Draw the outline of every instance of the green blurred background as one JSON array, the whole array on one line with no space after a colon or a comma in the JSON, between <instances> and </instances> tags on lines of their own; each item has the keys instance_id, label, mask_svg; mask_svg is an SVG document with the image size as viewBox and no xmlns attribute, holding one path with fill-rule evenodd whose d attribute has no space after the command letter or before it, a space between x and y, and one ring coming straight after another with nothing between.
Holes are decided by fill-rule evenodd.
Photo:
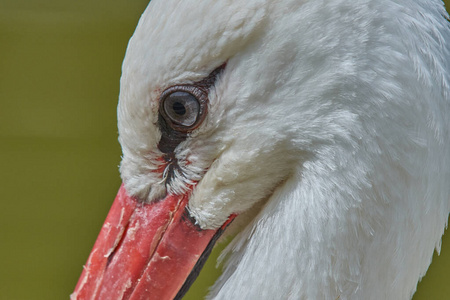
<instances>
[{"instance_id":1,"label":"green blurred background","mask_svg":"<svg viewBox=\"0 0 450 300\"><path fill-rule=\"evenodd\" d=\"M38 299L67 299L71 293L120 184L118 169L121 151L117 141L116 110L122 61L127 43L149 0L76 0L0 0L0 169L0 180L2 193L0 215L0 299L11 300ZM435 258L414 299L450 299L450 237L444 239L442 255ZM220 272L215 268L216 249L201 275L185 299L201 299Z\"/></svg>"}]
</instances>

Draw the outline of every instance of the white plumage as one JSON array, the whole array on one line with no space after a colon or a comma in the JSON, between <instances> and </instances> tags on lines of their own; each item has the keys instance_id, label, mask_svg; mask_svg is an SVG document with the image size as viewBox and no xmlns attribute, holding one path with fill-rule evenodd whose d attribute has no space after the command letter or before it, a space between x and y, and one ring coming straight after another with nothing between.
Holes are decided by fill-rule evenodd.
<instances>
[{"instance_id":1,"label":"white plumage","mask_svg":"<svg viewBox=\"0 0 450 300\"><path fill-rule=\"evenodd\" d=\"M437 0L279 0L201 1L153 0L143 15L128 48L124 63L118 112L120 139L123 150L121 173L127 192L152 202L166 192L163 173L157 172L162 154L157 146L162 134L157 125L160 92L173 85L193 83L204 78L214 69L226 62L226 67L209 94L208 115L200 127L174 150L180 167L167 190L180 194L191 182L198 182L189 201L189 212L203 229L215 229L221 226L231 213L239 213L235 227L245 227L227 248L224 273L211 291L211 299L410 299L429 265L435 248L439 251L441 238L448 219L450 208L450 24L442 2Z\"/></svg>"}]
</instances>

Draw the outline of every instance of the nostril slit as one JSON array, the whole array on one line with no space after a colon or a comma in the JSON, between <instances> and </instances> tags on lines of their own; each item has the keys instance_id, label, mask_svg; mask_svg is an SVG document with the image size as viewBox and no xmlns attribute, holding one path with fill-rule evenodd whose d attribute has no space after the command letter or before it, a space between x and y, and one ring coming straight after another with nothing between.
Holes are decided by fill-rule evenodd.
<instances>
[{"instance_id":1,"label":"nostril slit","mask_svg":"<svg viewBox=\"0 0 450 300\"><path fill-rule=\"evenodd\" d=\"M123 231L120 239L118 243L114 247L108 256L105 268L106 269L108 268L118 250L121 246L122 245L129 227L129 222L128 222L125 227Z\"/></svg>"}]
</instances>

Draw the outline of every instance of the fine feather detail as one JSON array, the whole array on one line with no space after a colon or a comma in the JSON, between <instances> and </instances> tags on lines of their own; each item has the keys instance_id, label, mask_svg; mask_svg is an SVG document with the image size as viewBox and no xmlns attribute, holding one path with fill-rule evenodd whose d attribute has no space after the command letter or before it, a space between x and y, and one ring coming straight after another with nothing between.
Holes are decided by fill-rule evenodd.
<instances>
[{"instance_id":1,"label":"fine feather detail","mask_svg":"<svg viewBox=\"0 0 450 300\"><path fill-rule=\"evenodd\" d=\"M434 249L439 250L441 237L447 224L450 208L450 28L442 2L437 0L392 0L270 1L259 0L206 2L170 0L153 0L142 17L128 48L124 63L118 112L120 140L123 151L121 174L128 193L151 201L166 193L183 193L188 185L196 185L190 197L188 210L202 229L218 229L232 213L242 214L234 222L246 225L227 248L224 272L211 291L209 299L410 299L430 263ZM156 148L162 136L157 124L160 94L168 87L178 84L191 84L204 78L226 60L228 65L210 91L208 113L203 123L173 150L179 165L166 189L161 159L164 154Z\"/></svg>"}]
</instances>

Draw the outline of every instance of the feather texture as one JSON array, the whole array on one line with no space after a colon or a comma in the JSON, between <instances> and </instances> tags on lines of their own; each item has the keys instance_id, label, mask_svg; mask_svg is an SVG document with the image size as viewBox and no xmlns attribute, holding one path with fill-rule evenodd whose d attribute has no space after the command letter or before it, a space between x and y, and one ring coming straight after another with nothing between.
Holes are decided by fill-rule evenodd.
<instances>
[{"instance_id":1,"label":"feather texture","mask_svg":"<svg viewBox=\"0 0 450 300\"><path fill-rule=\"evenodd\" d=\"M210 299L410 299L415 291L417 283L429 266L434 249L438 250L450 210L450 24L442 2L435 0L396 0L269 1L261 0L201 2L196 1L153 0L142 17L128 48L124 63L118 112L120 139L123 150L121 172L126 188L133 195L152 202L167 191L176 193L194 182L198 182L189 201L189 213L203 229L219 228L232 213L242 214L236 222L247 225L227 248L224 273L211 291ZM169 186L165 186L157 144L161 135L157 125L159 96L164 89L176 84L187 84L200 80L226 61L226 67L209 94L209 109L205 122L175 149L180 171Z\"/></svg>"}]
</instances>

